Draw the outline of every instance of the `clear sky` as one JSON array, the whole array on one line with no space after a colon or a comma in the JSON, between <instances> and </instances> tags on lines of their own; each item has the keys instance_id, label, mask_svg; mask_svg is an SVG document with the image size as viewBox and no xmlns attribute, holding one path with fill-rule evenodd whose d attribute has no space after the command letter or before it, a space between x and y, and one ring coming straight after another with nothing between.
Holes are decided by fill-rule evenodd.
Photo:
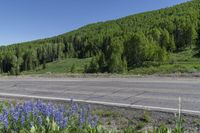
<instances>
[{"instance_id":1,"label":"clear sky","mask_svg":"<svg viewBox=\"0 0 200 133\"><path fill-rule=\"evenodd\" d=\"M154 10L170 6L187 1L188 0L0 0L0 45L4 44L3 45L32 40L49 37L70 31L78 28L86 24L114 19L138 13L151 10Z\"/></svg>"}]
</instances>

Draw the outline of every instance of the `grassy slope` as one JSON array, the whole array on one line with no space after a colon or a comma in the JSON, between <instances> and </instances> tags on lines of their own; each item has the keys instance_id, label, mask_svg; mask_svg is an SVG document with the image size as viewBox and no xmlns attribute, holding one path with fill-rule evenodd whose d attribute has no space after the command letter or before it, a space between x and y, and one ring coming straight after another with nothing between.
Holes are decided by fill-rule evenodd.
<instances>
[{"instance_id":1,"label":"grassy slope","mask_svg":"<svg viewBox=\"0 0 200 133\"><path fill-rule=\"evenodd\" d=\"M188 50L178 53L171 54L169 58L169 61L159 66L154 66L144 67L136 68L130 71L131 74L152 74L157 73L161 74L176 73L191 73L200 72L200 59L195 57L195 53L196 54L193 49L188 49Z\"/></svg>"},{"instance_id":2,"label":"grassy slope","mask_svg":"<svg viewBox=\"0 0 200 133\"><path fill-rule=\"evenodd\" d=\"M200 59L195 57L195 53L193 49L188 49L188 50L178 53L171 54L169 58L169 61L159 66L152 66L136 68L129 71L127 74L153 74L157 73L158 74L177 73L187 73L200 72ZM83 73L84 71L85 65L89 65L91 58L83 59L69 58L71 59L67 59L54 62L50 63L47 64L47 68L46 69L42 69L42 66L36 70L32 71L25 72L22 74L36 74L55 73L71 73L71 69L74 63L75 67L74 73Z\"/></svg>"},{"instance_id":3,"label":"grassy slope","mask_svg":"<svg viewBox=\"0 0 200 133\"><path fill-rule=\"evenodd\" d=\"M91 58L82 59L70 58L68 59L57 61L50 63L47 64L46 69L42 69L42 67L41 65L38 69L31 71L23 72L23 74L36 74L53 73L71 73L71 69L73 65L75 66L74 73L83 73L84 71L85 65L88 65L90 63L91 59Z\"/></svg>"}]
</instances>

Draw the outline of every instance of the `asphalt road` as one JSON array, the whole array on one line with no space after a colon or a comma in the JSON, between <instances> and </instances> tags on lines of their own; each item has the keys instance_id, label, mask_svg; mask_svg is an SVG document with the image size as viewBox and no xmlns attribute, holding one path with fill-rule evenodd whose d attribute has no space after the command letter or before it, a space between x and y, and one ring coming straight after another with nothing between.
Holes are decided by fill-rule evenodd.
<instances>
[{"instance_id":1,"label":"asphalt road","mask_svg":"<svg viewBox=\"0 0 200 133\"><path fill-rule=\"evenodd\" d=\"M29 97L56 99L73 99L82 101L91 102L102 104L140 108L147 108L157 110L173 111L177 110L179 101L179 97L181 97L181 103L183 111L187 112L196 113L200 114L200 79L196 78L171 78L157 77L135 78L98 78L94 79L86 78L76 78L72 79L68 78L37 78L23 77L17 78L11 77L5 78L0 78L0 98L7 96L14 97Z\"/></svg>"}]
</instances>

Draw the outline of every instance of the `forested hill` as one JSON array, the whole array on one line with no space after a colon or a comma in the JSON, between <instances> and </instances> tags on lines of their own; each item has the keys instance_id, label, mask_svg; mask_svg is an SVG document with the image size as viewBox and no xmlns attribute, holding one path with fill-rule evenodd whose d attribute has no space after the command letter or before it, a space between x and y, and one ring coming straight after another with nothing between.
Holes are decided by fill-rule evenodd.
<instances>
[{"instance_id":1,"label":"forested hill","mask_svg":"<svg viewBox=\"0 0 200 133\"><path fill-rule=\"evenodd\" d=\"M124 72L132 68L139 67L148 64L159 64L166 61L171 53L183 51L187 48L196 46L200 47L199 41L200 29L199 23L200 15L200 0L194 0L189 2L178 5L168 8L129 16L116 20L92 24L83 27L77 30L51 38L6 46L0 47L0 62L1 72L5 73L18 74L22 71L25 71L34 69L41 65L45 68L47 63L66 58L84 58L93 57L90 65L85 67L85 72L106 72L117 73Z\"/></svg>"}]
</instances>

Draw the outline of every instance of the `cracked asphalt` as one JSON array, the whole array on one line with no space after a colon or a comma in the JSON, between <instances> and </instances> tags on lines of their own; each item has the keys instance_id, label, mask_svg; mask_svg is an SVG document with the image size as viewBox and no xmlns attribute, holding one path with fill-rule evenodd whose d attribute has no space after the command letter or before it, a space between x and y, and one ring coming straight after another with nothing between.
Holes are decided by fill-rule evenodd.
<instances>
[{"instance_id":1,"label":"cracked asphalt","mask_svg":"<svg viewBox=\"0 0 200 133\"><path fill-rule=\"evenodd\" d=\"M128 78L46 78L24 77L0 77L0 97L3 97L3 94L9 94L35 96L40 96L62 98L70 98L82 100L98 101L103 102L109 102L113 103L148 106L158 107L165 108L178 108L178 98L181 97L182 101L182 109L200 111L200 79L196 78L187 78L165 77L150 77Z\"/></svg>"}]
</instances>

